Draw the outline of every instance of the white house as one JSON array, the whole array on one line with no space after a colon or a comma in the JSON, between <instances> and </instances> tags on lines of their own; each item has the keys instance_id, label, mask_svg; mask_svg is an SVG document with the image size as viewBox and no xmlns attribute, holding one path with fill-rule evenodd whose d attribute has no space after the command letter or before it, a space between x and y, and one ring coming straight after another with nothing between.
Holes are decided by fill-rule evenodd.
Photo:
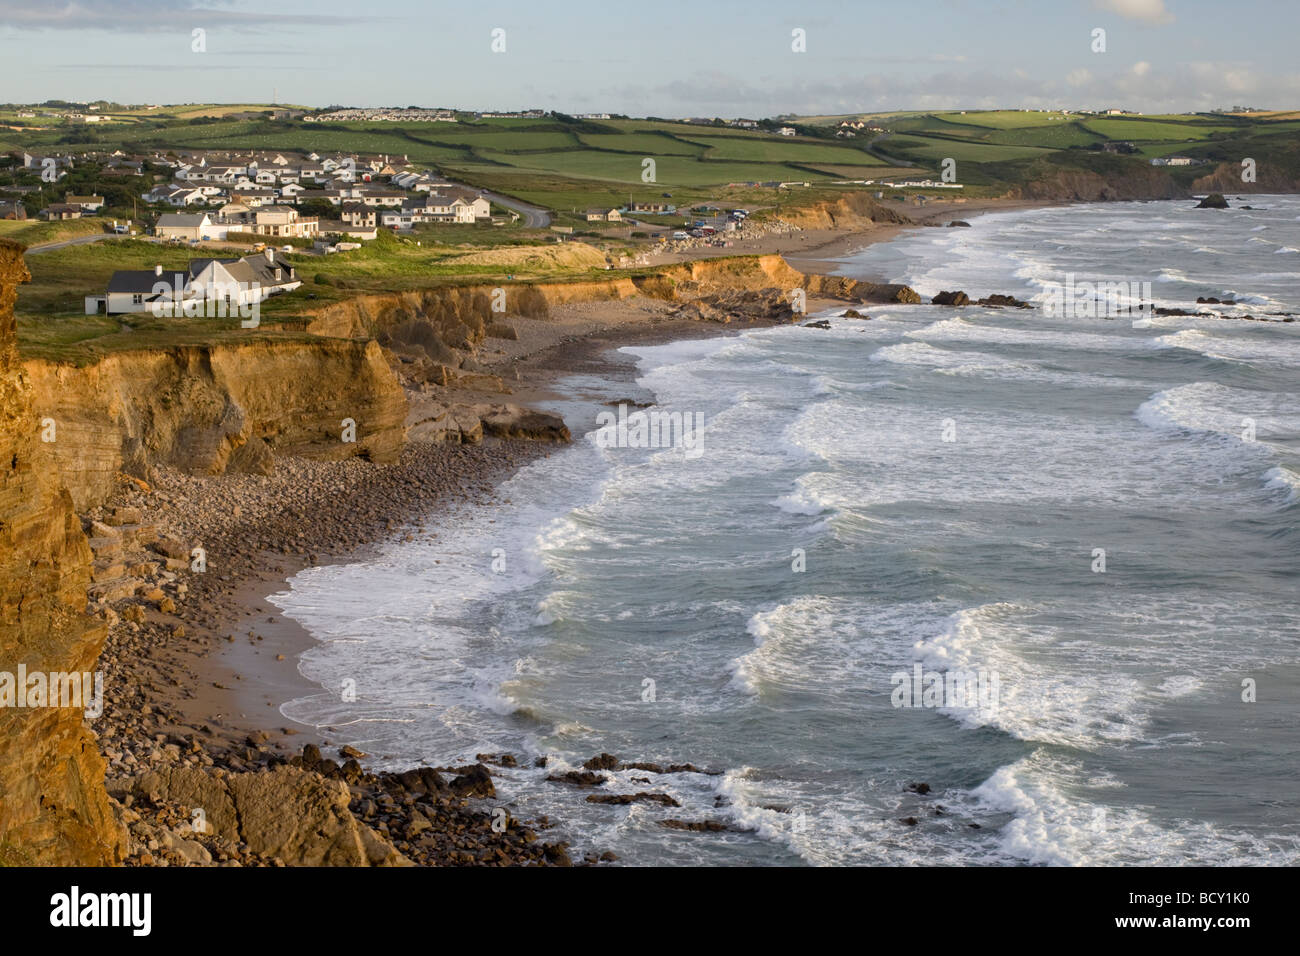
<instances>
[{"instance_id":1,"label":"white house","mask_svg":"<svg viewBox=\"0 0 1300 956\"><path fill-rule=\"evenodd\" d=\"M230 227L228 223L216 220L210 214L204 213L193 214L176 213L160 215L154 230L156 237L167 239L196 240L208 239L215 240L225 240Z\"/></svg>"},{"instance_id":2,"label":"white house","mask_svg":"<svg viewBox=\"0 0 1300 956\"><path fill-rule=\"evenodd\" d=\"M189 305L186 311L218 302L228 311L264 301L270 296L295 290L302 284L293 267L270 250L240 259L218 259L204 258L192 260L185 271L164 270L160 264L152 270L128 270L114 272L103 295L86 296L85 314L100 312L115 314L160 310L166 312Z\"/></svg>"}]
</instances>

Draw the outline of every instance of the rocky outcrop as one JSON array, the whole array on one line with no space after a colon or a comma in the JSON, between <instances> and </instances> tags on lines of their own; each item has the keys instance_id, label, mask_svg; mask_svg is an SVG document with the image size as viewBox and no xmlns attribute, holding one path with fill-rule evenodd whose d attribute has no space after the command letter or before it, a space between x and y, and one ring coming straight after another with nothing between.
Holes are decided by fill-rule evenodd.
<instances>
[{"instance_id":1,"label":"rocky outcrop","mask_svg":"<svg viewBox=\"0 0 1300 956\"><path fill-rule=\"evenodd\" d=\"M560 416L519 405L498 403L466 403L448 402L432 396L420 396L412 400L408 418L409 436L412 441L426 441L477 444L487 435L502 438L519 438L546 442L569 443L572 435Z\"/></svg>"},{"instance_id":2,"label":"rocky outcrop","mask_svg":"<svg viewBox=\"0 0 1300 956\"><path fill-rule=\"evenodd\" d=\"M20 247L0 239L0 671L16 675L21 664L30 673L93 673L106 633L104 626L83 614L90 575L90 551L67 492L61 487L48 455L54 443L41 442L43 412L33 404L34 391L18 357L13 309L18 284L28 279ZM0 706L0 864L109 865L122 859L124 835L113 816L103 785L104 763L85 724L81 707L58 706L26 707Z\"/></svg>"},{"instance_id":3,"label":"rocky outcrop","mask_svg":"<svg viewBox=\"0 0 1300 956\"><path fill-rule=\"evenodd\" d=\"M229 841L245 844L253 853L299 866L397 866L412 865L392 844L369 827L357 821L349 808L351 793L343 781L323 778L320 774L288 766L252 773L233 773L176 767L109 782L109 790L119 797L175 804L200 812L200 825Z\"/></svg>"},{"instance_id":4,"label":"rocky outcrop","mask_svg":"<svg viewBox=\"0 0 1300 956\"><path fill-rule=\"evenodd\" d=\"M1220 209L1226 209L1230 207L1224 196L1220 193L1211 193L1202 199L1195 208Z\"/></svg>"},{"instance_id":5,"label":"rocky outcrop","mask_svg":"<svg viewBox=\"0 0 1300 956\"><path fill-rule=\"evenodd\" d=\"M963 291L942 291L934 295L931 300L931 304L937 305L962 306L969 304L970 300L968 295Z\"/></svg>"},{"instance_id":6,"label":"rocky outcrop","mask_svg":"<svg viewBox=\"0 0 1300 956\"><path fill-rule=\"evenodd\" d=\"M194 474L219 474L229 471L269 473L274 453L333 460L357 456L378 462L395 461L405 440L406 399L379 346L372 341L324 340L318 342L254 343L238 346L193 346L154 351L116 353L84 367L31 359L25 366L37 415L55 422L57 440L48 445L60 481L70 490L76 509L83 511L105 501L123 472L147 480L154 465L169 465Z\"/></svg>"}]
</instances>

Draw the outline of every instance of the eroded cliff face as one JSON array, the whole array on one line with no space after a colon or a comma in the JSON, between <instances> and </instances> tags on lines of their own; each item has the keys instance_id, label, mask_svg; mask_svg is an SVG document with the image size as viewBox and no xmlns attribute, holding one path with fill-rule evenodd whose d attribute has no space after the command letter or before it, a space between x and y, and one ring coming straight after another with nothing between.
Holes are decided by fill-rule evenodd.
<instances>
[{"instance_id":1,"label":"eroded cliff face","mask_svg":"<svg viewBox=\"0 0 1300 956\"><path fill-rule=\"evenodd\" d=\"M807 229L833 229L868 228L874 224L906 224L913 221L898 209L882 204L865 193L848 193L833 201L823 201L799 208L783 210L780 217L785 222Z\"/></svg>"},{"instance_id":2,"label":"eroded cliff face","mask_svg":"<svg viewBox=\"0 0 1300 956\"><path fill-rule=\"evenodd\" d=\"M1130 163L1121 174L1103 175L1097 172L1070 167L1062 167L1046 171L1025 184L1013 188L1008 194L1014 198L1084 202L1100 201L1147 200L1173 199L1187 196L1187 191L1179 186L1164 169Z\"/></svg>"},{"instance_id":3,"label":"eroded cliff face","mask_svg":"<svg viewBox=\"0 0 1300 956\"><path fill-rule=\"evenodd\" d=\"M689 304L712 298L714 307L695 310L695 318L711 321L734 307L754 318L791 319L790 291L801 289L809 295L869 302L917 302L920 298L907 286L867 283L844 278L804 274L791 267L780 255L739 255L698 260L659 267L656 271L604 279L457 286L399 293L362 295L324 307L306 316L305 330L315 335L349 338L372 337L402 359L407 380L445 385L470 383L482 373L474 354L500 321L513 316L546 319L552 308L566 303L619 300L637 296ZM862 216L876 207L869 202L853 214ZM779 299L787 303L784 313L775 305ZM845 202L856 209L862 202ZM750 295L744 303L736 296Z\"/></svg>"},{"instance_id":4,"label":"eroded cliff face","mask_svg":"<svg viewBox=\"0 0 1300 956\"><path fill-rule=\"evenodd\" d=\"M41 416L32 404L33 392L17 353L13 308L18 284L29 279L19 246L0 239L0 672L17 676L21 664L29 673L92 673L107 633L102 624L84 614L91 555L67 491L61 487L47 454L54 443L41 442ZM79 707L0 707L0 864L105 865L121 860L123 836L112 815L103 786L105 766Z\"/></svg>"},{"instance_id":5,"label":"eroded cliff face","mask_svg":"<svg viewBox=\"0 0 1300 956\"><path fill-rule=\"evenodd\" d=\"M47 445L58 474L80 512L96 506L112 493L121 472L147 479L151 468L162 463L196 474L219 474L229 471L269 473L274 453L335 460L358 455L377 462L395 461L405 440L406 398L380 347L373 341L324 340L310 343L252 343L241 346L181 347L162 351L118 353L83 368L33 359L25 364L37 416L53 420L58 440ZM348 419L356 434L345 434Z\"/></svg>"},{"instance_id":6,"label":"eroded cliff face","mask_svg":"<svg viewBox=\"0 0 1300 956\"><path fill-rule=\"evenodd\" d=\"M1221 163L1211 172L1199 177L1193 181L1193 189L1198 192L1220 192L1226 195L1249 193L1291 193L1300 191L1300 180L1276 164L1265 161L1258 164L1255 171L1255 182L1247 183L1242 180L1243 169L1239 163Z\"/></svg>"}]
</instances>

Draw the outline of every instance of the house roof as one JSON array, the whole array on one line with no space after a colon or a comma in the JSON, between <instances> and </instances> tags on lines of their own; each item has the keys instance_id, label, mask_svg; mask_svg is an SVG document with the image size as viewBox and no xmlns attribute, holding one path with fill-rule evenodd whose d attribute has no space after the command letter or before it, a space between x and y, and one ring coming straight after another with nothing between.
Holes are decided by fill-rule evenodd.
<instances>
[{"instance_id":1,"label":"house roof","mask_svg":"<svg viewBox=\"0 0 1300 956\"><path fill-rule=\"evenodd\" d=\"M106 287L109 293L145 294L152 297L155 284L165 282L171 290L178 285L183 289L212 263L218 263L236 281L250 286L255 283L264 288L272 287L298 281L292 266L272 252L272 261L263 252L240 259L197 258L190 261L186 271L164 270L161 275L153 270L115 270ZM278 267L282 270L280 279L276 278L275 271Z\"/></svg>"},{"instance_id":2,"label":"house roof","mask_svg":"<svg viewBox=\"0 0 1300 956\"><path fill-rule=\"evenodd\" d=\"M155 283L165 282L169 287L174 289L178 281L183 289L188 277L186 273L164 270L161 276L152 269L148 270L123 270L115 271L108 282L107 293L153 294Z\"/></svg>"},{"instance_id":3,"label":"house roof","mask_svg":"<svg viewBox=\"0 0 1300 956\"><path fill-rule=\"evenodd\" d=\"M207 214L195 214L167 213L159 216L156 226L178 227L197 226L203 224L205 220L211 221Z\"/></svg>"}]
</instances>

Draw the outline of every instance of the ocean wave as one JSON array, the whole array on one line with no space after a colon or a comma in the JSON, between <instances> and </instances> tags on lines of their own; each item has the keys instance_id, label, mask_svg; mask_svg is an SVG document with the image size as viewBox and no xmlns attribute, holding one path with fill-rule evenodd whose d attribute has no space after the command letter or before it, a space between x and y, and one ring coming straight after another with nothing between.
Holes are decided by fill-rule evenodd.
<instances>
[{"instance_id":1,"label":"ocean wave","mask_svg":"<svg viewBox=\"0 0 1300 956\"><path fill-rule=\"evenodd\" d=\"M1288 342L1278 341L1267 342L1253 338L1216 336L1197 329L1185 329L1176 333L1158 337L1151 343L1158 348L1178 348L1195 352L1219 360L1263 364L1290 365L1300 365L1300 339Z\"/></svg>"},{"instance_id":2,"label":"ocean wave","mask_svg":"<svg viewBox=\"0 0 1300 956\"><path fill-rule=\"evenodd\" d=\"M1004 855L1032 864L1054 866L1108 865L1195 865L1214 866L1274 864L1294 865L1300 854L1294 839L1270 842L1249 833L1224 829L1195 819L1152 820L1141 808L1104 803L1109 787L1099 788L1078 764L1037 751L1016 763L1000 768L972 792L973 797L993 810L1013 815L998 833L998 849ZM1077 796L1081 793L1095 794L1095 802Z\"/></svg>"},{"instance_id":3,"label":"ocean wave","mask_svg":"<svg viewBox=\"0 0 1300 956\"><path fill-rule=\"evenodd\" d=\"M939 372L951 374L975 374L989 372L1036 370L1036 366L1030 363L1018 362L985 353L939 349L923 342L912 342L882 347L870 355L870 361L883 361L897 364L927 367Z\"/></svg>"},{"instance_id":4,"label":"ocean wave","mask_svg":"<svg viewBox=\"0 0 1300 956\"><path fill-rule=\"evenodd\" d=\"M1235 438L1245 444L1267 446L1265 436L1294 432L1300 425L1300 405L1294 396L1271 395L1236 389L1213 382L1197 382L1157 392L1138 408L1134 415L1146 426L1158 431L1174 430Z\"/></svg>"},{"instance_id":5,"label":"ocean wave","mask_svg":"<svg viewBox=\"0 0 1300 956\"><path fill-rule=\"evenodd\" d=\"M1263 476L1265 487L1271 490L1284 492L1287 503L1293 503L1300 500L1300 474L1293 471L1283 466L1277 466L1265 472Z\"/></svg>"}]
</instances>

